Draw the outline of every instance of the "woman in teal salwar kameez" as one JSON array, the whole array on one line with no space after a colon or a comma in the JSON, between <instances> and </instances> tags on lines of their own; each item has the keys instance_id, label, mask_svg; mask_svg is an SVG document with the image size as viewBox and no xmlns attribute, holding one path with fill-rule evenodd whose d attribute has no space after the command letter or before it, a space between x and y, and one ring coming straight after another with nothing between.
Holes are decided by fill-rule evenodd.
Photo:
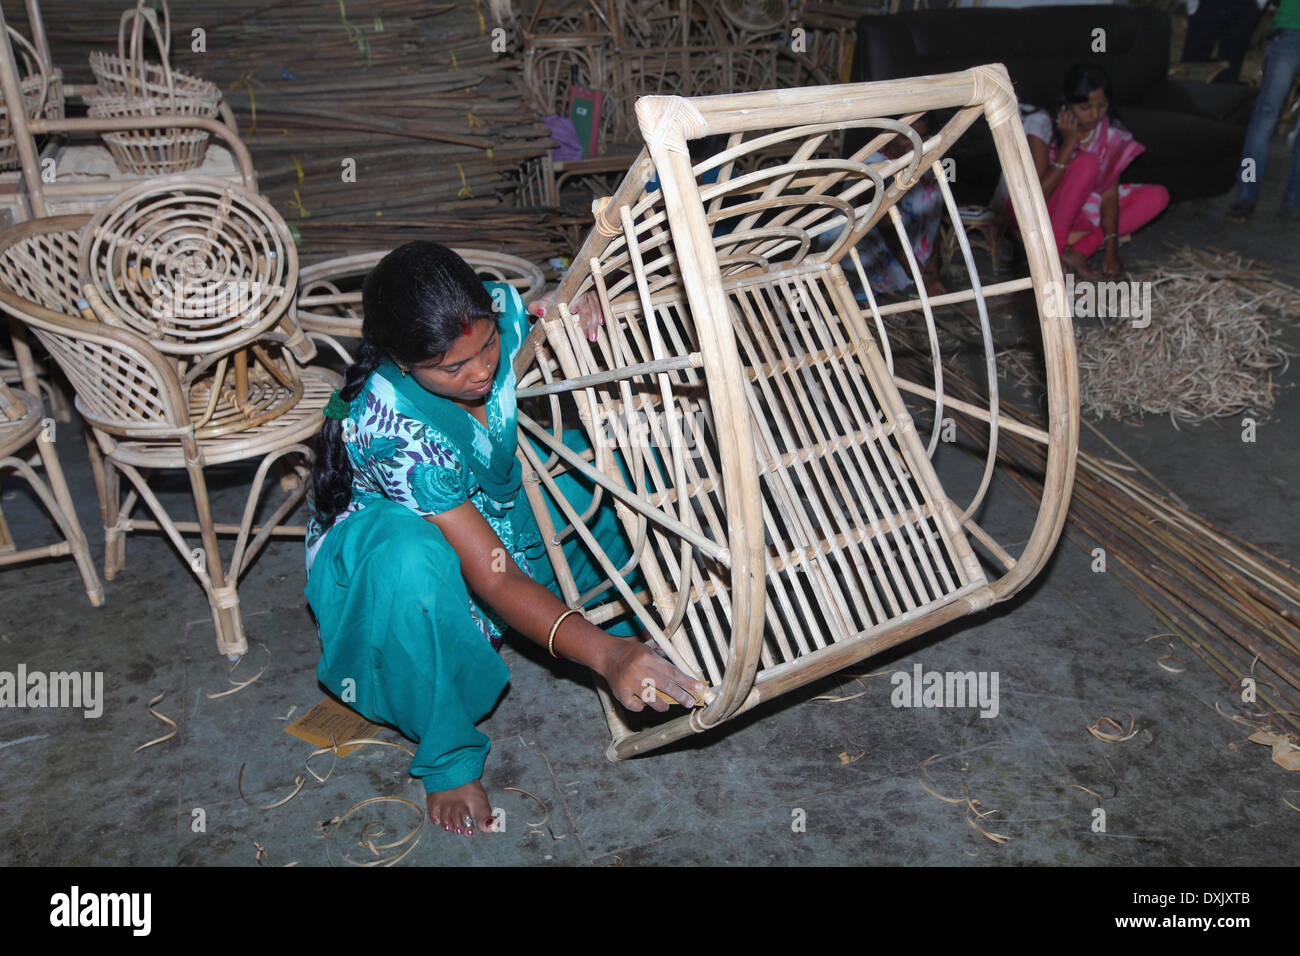
<instances>
[{"instance_id":1,"label":"woman in teal salwar kameez","mask_svg":"<svg viewBox=\"0 0 1300 956\"><path fill-rule=\"evenodd\" d=\"M522 484L512 362L528 331L528 318L516 291L505 283L481 284L470 267L445 247L423 241L406 245L386 257L365 280L362 352L326 412L313 481L314 515L307 538L308 598L320 627L323 651L317 675L328 690L372 720L393 725L418 744L409 769L425 783L431 820L449 830L469 833L492 816L480 779L490 742L474 725L492 709L510 677L496 650L507 632L521 635L601 673L628 709L668 706L646 688L657 688L687 707L704 688L634 638L607 634L565 608ZM612 558L628 551L611 508L591 527ZM584 553L565 553L583 591L604 579ZM582 511L592 492L568 476L563 490Z\"/></svg>"}]
</instances>

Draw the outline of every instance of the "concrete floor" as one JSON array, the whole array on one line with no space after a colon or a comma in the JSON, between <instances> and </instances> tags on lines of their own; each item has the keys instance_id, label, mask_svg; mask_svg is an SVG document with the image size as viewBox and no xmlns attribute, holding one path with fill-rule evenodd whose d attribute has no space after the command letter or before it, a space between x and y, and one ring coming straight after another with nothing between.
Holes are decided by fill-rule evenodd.
<instances>
[{"instance_id":1,"label":"concrete floor","mask_svg":"<svg viewBox=\"0 0 1300 956\"><path fill-rule=\"evenodd\" d=\"M1273 865L1294 863L1300 840L1282 792L1300 784L1212 708L1230 697L1196 657L1180 675L1159 669L1144 639L1162 628L1112 575L1092 573L1083 551L1066 541L1039 580L1014 601L904 645L858 670L997 670L1000 713L983 720L972 709L894 709L887 677L868 678L866 696L835 704L811 698L861 690L851 679L835 678L783 698L710 733L649 757L614 765L603 758L608 735L594 689L575 668L550 666L534 649L504 649L513 684L483 727L495 741L484 782L495 805L506 811L506 833L462 839L429 829L403 864L648 865L886 864ZM0 710L0 864L254 865L259 843L272 864L322 865L366 857L355 841L364 821L380 818L397 834L415 825L416 813L400 805L359 811L334 841L320 838L317 824L374 795L423 796L400 751L372 746L343 759L323 785L309 777L297 797L276 810L253 810L235 790L241 764L249 800L266 805L290 793L311 746L282 732L286 713L300 714L323 698L315 677L319 640L304 601L301 542L273 542L240 587L254 649L235 677L267 665L262 679L231 697L206 697L225 688L230 665L215 653L211 620L200 590L164 539L140 534L129 541L127 569L106 587L107 605L91 609L69 559L7 569L0 575L0 669L103 671L106 700L98 720L71 710ZM1152 418L1141 427L1107 424L1102 429L1202 514L1294 563L1300 559L1300 500L1293 482L1298 395L1288 387L1253 444L1242 444L1236 420L1178 429ZM1298 275L1298 225L1274 216L1284 158L1277 145L1264 203L1248 228L1222 222L1228 198L1177 206L1123 250L1127 265L1153 262L1172 244L1210 242ZM60 426L58 445L97 563L102 557L102 533L79 427ZM20 542L41 540L47 526L16 481L4 479L5 511ZM969 826L962 808L935 798L918 783L917 765L937 754L926 770L931 788L999 811L983 824L1010 839L998 846ZM1141 732L1125 744L1103 744L1084 729L1100 716L1132 713ZM179 723L176 738L137 754L132 749L166 730L145 707L160 692L159 710ZM1002 488L993 497L1013 524L1029 514ZM1094 800L1070 783L1103 794L1106 832L1092 831ZM1285 339L1300 351L1300 329L1291 326Z\"/></svg>"}]
</instances>

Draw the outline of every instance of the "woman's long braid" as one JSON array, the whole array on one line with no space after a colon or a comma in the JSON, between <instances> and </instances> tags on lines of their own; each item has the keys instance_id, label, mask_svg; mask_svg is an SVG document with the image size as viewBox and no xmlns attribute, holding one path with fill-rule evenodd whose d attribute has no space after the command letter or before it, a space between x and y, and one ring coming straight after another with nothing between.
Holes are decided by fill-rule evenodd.
<instances>
[{"instance_id":1,"label":"woman's long braid","mask_svg":"<svg viewBox=\"0 0 1300 956\"><path fill-rule=\"evenodd\" d=\"M316 439L316 459L312 478L313 508L321 526L327 528L348 505L351 493L352 467L344 442L344 421L327 418ZM358 353L356 362L347 368L343 387L339 389L339 396L349 403L357 397L369 376L385 359L384 355L368 343L364 343Z\"/></svg>"}]
</instances>

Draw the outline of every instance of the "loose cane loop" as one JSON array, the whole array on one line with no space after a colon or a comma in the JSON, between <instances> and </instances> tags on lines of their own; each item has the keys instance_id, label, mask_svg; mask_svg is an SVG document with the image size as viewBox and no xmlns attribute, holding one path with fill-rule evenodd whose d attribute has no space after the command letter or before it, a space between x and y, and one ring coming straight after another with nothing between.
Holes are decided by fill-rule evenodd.
<instances>
[{"instance_id":1,"label":"loose cane loop","mask_svg":"<svg viewBox=\"0 0 1300 956\"><path fill-rule=\"evenodd\" d=\"M611 197L605 196L592 201L592 210L594 221L594 227L601 236L611 237L619 235L623 232L622 227L605 216Z\"/></svg>"}]
</instances>

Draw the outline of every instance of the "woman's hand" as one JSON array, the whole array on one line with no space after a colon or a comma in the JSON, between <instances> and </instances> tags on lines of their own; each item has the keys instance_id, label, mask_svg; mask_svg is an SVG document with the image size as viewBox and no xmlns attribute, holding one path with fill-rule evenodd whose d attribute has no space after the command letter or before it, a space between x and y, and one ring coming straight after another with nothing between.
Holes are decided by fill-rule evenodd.
<instances>
[{"instance_id":1,"label":"woman's hand","mask_svg":"<svg viewBox=\"0 0 1300 956\"><path fill-rule=\"evenodd\" d=\"M570 311L579 321L585 335L589 341L596 342L598 329L605 324L605 318L599 297L594 290L590 290L574 300Z\"/></svg>"},{"instance_id":2,"label":"woman's hand","mask_svg":"<svg viewBox=\"0 0 1300 956\"><path fill-rule=\"evenodd\" d=\"M1061 139L1061 145L1058 152L1058 162L1063 158L1067 163L1082 136L1078 121L1072 109L1063 106L1056 118L1056 123Z\"/></svg>"},{"instance_id":3,"label":"woman's hand","mask_svg":"<svg viewBox=\"0 0 1300 956\"><path fill-rule=\"evenodd\" d=\"M647 705L656 711L665 712L670 705L656 692L661 692L686 707L693 707L706 689L704 684L685 674L659 655L649 646L635 638L610 636L611 643L607 650L606 659L597 670L606 678L616 699L626 708L633 711L642 711Z\"/></svg>"},{"instance_id":4,"label":"woman's hand","mask_svg":"<svg viewBox=\"0 0 1300 956\"><path fill-rule=\"evenodd\" d=\"M648 705L659 711L667 710L668 704L656 693L657 689L684 706L695 706L697 696L708 690L704 684L685 674L639 640L609 635L576 613L558 619L567 610L561 600L519 568L495 532L470 501L426 519L438 527L459 556L462 575L470 589L501 615L508 625L552 653L587 666L604 676L622 705L637 712ZM486 817L474 812L467 814L483 821Z\"/></svg>"},{"instance_id":5,"label":"woman's hand","mask_svg":"<svg viewBox=\"0 0 1300 956\"><path fill-rule=\"evenodd\" d=\"M574 300L570 310L571 314L578 318L584 334L589 341L596 341L598 328L605 324L605 318L598 295L592 289ZM537 300L528 308L532 313L543 318L554 303L558 286Z\"/></svg>"},{"instance_id":6,"label":"woman's hand","mask_svg":"<svg viewBox=\"0 0 1300 956\"><path fill-rule=\"evenodd\" d=\"M1123 266L1118 254L1117 248L1113 249L1108 247L1104 252L1101 270L1102 275L1107 278L1117 278L1123 271Z\"/></svg>"}]
</instances>

